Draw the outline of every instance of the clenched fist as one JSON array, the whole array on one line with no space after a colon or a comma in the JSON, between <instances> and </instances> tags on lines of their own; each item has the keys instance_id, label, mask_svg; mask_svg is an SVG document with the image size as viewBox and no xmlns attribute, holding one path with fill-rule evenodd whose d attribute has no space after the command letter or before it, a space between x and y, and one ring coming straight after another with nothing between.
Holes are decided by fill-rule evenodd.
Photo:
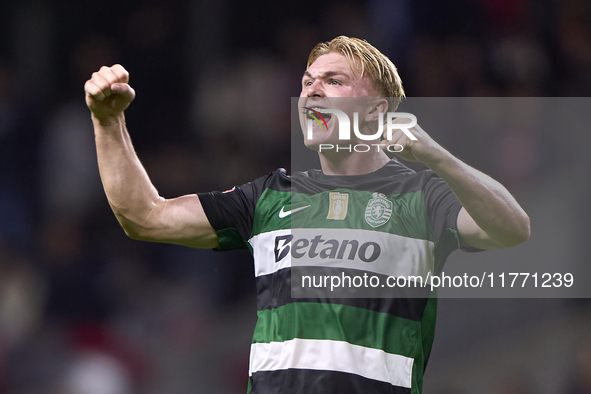
<instances>
[{"instance_id":1,"label":"clenched fist","mask_svg":"<svg viewBox=\"0 0 591 394\"><path fill-rule=\"evenodd\" d=\"M407 129L415 136L417 140L412 140L400 129L395 129L390 140L387 139L387 131L384 131L382 142L380 144L384 150L390 145L397 144L404 148L400 151L395 152L396 155L410 162L420 162L430 167L431 165L436 163L449 153L434 140L417 124ZM408 118L403 117L394 118L392 124L408 124Z\"/></svg>"},{"instance_id":2,"label":"clenched fist","mask_svg":"<svg viewBox=\"0 0 591 394\"><path fill-rule=\"evenodd\" d=\"M107 120L119 116L129 105L135 97L135 91L129 84L129 74L120 64L116 64L111 67L104 66L97 72L93 73L92 77L85 84L86 102L94 117L99 120Z\"/></svg>"}]
</instances>

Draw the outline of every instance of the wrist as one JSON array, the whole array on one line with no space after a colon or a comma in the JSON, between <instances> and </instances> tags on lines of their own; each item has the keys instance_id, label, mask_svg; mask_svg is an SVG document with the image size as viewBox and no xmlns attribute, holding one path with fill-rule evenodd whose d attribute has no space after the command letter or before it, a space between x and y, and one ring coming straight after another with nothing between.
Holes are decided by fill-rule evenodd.
<instances>
[{"instance_id":1,"label":"wrist","mask_svg":"<svg viewBox=\"0 0 591 394\"><path fill-rule=\"evenodd\" d=\"M114 126L118 126L124 123L124 114L122 113L112 116L105 116L99 117L92 113L91 112L91 117L92 121L95 126L99 126L102 128L109 128Z\"/></svg>"}]
</instances>

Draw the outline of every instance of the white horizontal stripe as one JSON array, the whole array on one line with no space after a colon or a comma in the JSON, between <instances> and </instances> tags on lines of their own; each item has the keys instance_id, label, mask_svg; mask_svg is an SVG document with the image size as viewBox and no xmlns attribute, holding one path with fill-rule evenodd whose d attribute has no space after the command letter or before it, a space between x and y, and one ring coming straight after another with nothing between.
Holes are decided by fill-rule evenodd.
<instances>
[{"instance_id":1,"label":"white horizontal stripe","mask_svg":"<svg viewBox=\"0 0 591 394\"><path fill-rule=\"evenodd\" d=\"M325 370L349 373L407 388L411 388L413 359L399 355L387 353L382 350L356 345L341 341L323 340L295 339L283 342L255 343L251 345L249 376L260 371L267 371L293 369Z\"/></svg>"},{"instance_id":2,"label":"white horizontal stripe","mask_svg":"<svg viewBox=\"0 0 591 394\"><path fill-rule=\"evenodd\" d=\"M336 229L324 228L312 229L287 229L258 234L249 240L253 250L255 265L255 276L271 274L283 268L294 266L313 266L361 269L380 274L391 276L420 276L425 280L428 273L434 274L434 242L377 231L357 229ZM290 253L278 262L275 262L276 237L290 235L294 237L289 248L293 247L294 242L299 239L311 240L319 234L323 242L319 243L316 248L317 253L330 247L325 241L336 240L340 245L345 240L357 240L360 246L367 242L374 242L378 244L381 250L379 257L374 261L366 262L359 259L349 260L350 247L345 251L343 259L320 258L320 254L311 259L308 248L299 249L306 252L305 256L297 259L292 257ZM375 248L370 247L366 249L366 257L370 256ZM286 247L284 241L279 241L279 248Z\"/></svg>"},{"instance_id":3,"label":"white horizontal stripe","mask_svg":"<svg viewBox=\"0 0 591 394\"><path fill-rule=\"evenodd\" d=\"M256 277L268 274L291 266L291 258L285 258L278 262L275 262L275 242L276 237L291 235L293 230L289 229L283 229L259 234L251 238L249 241L253 249L253 256L255 267L255 275Z\"/></svg>"}]
</instances>

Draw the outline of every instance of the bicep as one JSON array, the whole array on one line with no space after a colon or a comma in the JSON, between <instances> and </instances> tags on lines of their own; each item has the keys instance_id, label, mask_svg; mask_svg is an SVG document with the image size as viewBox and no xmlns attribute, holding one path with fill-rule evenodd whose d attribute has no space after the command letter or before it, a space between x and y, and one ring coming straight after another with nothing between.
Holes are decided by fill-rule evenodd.
<instances>
[{"instance_id":1,"label":"bicep","mask_svg":"<svg viewBox=\"0 0 591 394\"><path fill-rule=\"evenodd\" d=\"M459 235L463 243L470 246L480 249L489 249L499 247L484 230L482 230L466 210L463 206L458 213L457 222L457 227Z\"/></svg>"},{"instance_id":2,"label":"bicep","mask_svg":"<svg viewBox=\"0 0 591 394\"><path fill-rule=\"evenodd\" d=\"M153 208L146 222L150 224L141 235L136 238L148 241L169 243L199 248L214 248L218 246L218 239L217 234L211 225L204 211L198 195L192 194L172 199L162 199L155 203Z\"/></svg>"}]
</instances>

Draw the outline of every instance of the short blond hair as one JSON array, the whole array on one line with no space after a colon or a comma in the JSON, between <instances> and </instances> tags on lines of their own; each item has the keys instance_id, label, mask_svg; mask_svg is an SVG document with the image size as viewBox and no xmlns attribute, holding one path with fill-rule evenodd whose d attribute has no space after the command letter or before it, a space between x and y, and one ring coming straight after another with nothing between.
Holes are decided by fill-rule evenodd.
<instances>
[{"instance_id":1,"label":"short blond hair","mask_svg":"<svg viewBox=\"0 0 591 394\"><path fill-rule=\"evenodd\" d=\"M339 53L343 55L348 59L352 72L359 71L362 78L366 72L377 91L385 97L390 99L392 110L396 109L400 101L405 95L400 76L396 67L390 59L365 40L344 36L339 36L330 41L320 43L315 46L310 53L307 64L308 69L320 56L331 53Z\"/></svg>"}]
</instances>

